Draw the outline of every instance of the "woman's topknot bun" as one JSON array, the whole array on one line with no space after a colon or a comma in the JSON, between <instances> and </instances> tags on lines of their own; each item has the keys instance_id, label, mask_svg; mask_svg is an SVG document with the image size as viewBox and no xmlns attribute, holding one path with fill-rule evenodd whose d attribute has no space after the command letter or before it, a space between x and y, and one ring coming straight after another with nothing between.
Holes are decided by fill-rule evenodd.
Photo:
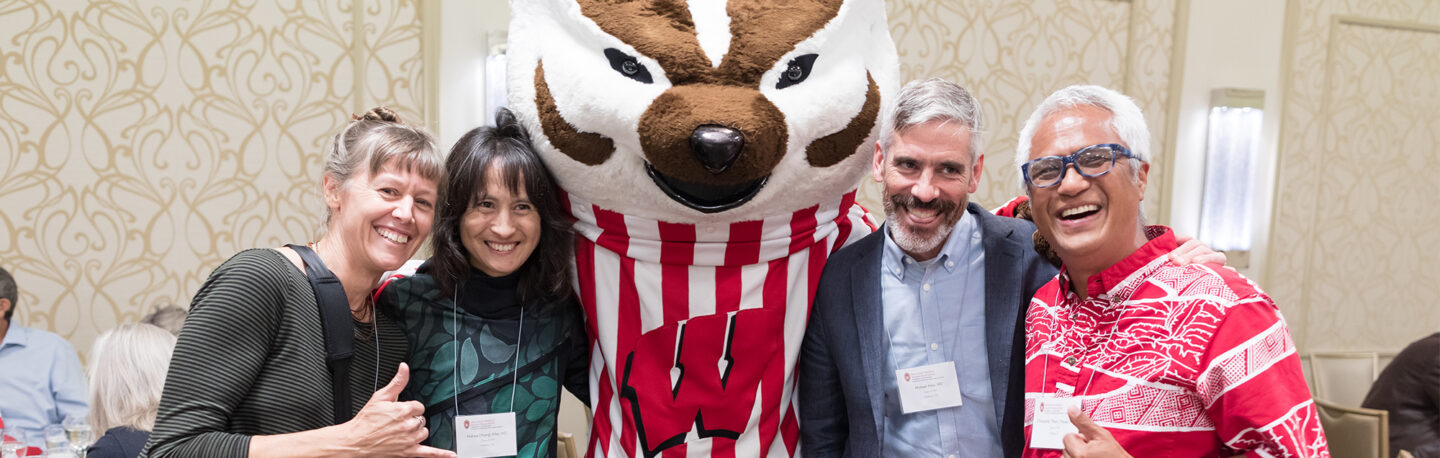
<instances>
[{"instance_id":1,"label":"woman's topknot bun","mask_svg":"<svg viewBox=\"0 0 1440 458\"><path fill-rule=\"evenodd\" d=\"M359 120L378 121L390 122L399 124L402 123L396 113L392 110L383 106L379 106L369 110L365 114L358 118Z\"/></svg>"},{"instance_id":2,"label":"woman's topknot bun","mask_svg":"<svg viewBox=\"0 0 1440 458\"><path fill-rule=\"evenodd\" d=\"M495 135L502 138L513 138L528 143L530 140L528 134L513 113L506 108L502 108L497 111L495 118Z\"/></svg>"}]
</instances>

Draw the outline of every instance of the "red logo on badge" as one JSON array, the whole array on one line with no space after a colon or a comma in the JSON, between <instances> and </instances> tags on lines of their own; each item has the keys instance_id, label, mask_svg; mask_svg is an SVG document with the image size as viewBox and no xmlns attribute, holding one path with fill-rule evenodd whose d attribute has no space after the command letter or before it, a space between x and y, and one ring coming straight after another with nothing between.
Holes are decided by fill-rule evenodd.
<instances>
[{"instance_id":1,"label":"red logo on badge","mask_svg":"<svg viewBox=\"0 0 1440 458\"><path fill-rule=\"evenodd\" d=\"M911 377L909 373L905 373L904 375L904 379L907 383L908 382L911 380Z\"/></svg>"},{"instance_id":2,"label":"red logo on badge","mask_svg":"<svg viewBox=\"0 0 1440 458\"><path fill-rule=\"evenodd\" d=\"M463 424L465 430L470 428L470 422L467 420L465 420Z\"/></svg>"}]
</instances>

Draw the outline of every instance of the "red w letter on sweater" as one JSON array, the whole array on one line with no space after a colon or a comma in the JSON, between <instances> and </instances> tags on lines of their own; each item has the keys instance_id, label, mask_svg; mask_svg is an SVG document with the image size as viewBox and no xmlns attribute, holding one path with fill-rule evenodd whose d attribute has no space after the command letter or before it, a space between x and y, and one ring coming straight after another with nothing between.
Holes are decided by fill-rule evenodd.
<instances>
[{"instance_id":1,"label":"red w letter on sweater","mask_svg":"<svg viewBox=\"0 0 1440 458\"><path fill-rule=\"evenodd\" d=\"M681 444L693 427L699 437L737 439L748 423L766 365L783 364L782 343L783 314L765 309L749 309L736 312L699 317L662 326L640 336L631 354L627 355L620 395L628 406L646 456L652 457L665 449Z\"/></svg>"}]
</instances>

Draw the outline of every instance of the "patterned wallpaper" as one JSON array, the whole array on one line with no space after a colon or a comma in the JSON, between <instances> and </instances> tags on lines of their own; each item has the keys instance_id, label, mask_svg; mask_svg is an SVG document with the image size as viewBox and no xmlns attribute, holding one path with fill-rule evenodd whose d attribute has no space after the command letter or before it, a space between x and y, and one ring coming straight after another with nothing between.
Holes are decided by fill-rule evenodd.
<instances>
[{"instance_id":1,"label":"patterned wallpaper","mask_svg":"<svg viewBox=\"0 0 1440 458\"><path fill-rule=\"evenodd\" d=\"M1435 207L1440 138L1440 69L1440 4L1429 0L1388 1L1384 2L1305 0L1290 3L1288 40L1290 59L1282 127L1275 213L1266 290L1280 303L1299 345L1305 350L1398 350L1409 342L1440 329L1440 306L1431 292L1440 282L1440 211Z\"/></svg>"},{"instance_id":2,"label":"patterned wallpaper","mask_svg":"<svg viewBox=\"0 0 1440 458\"><path fill-rule=\"evenodd\" d=\"M1135 97L1145 113L1152 133L1153 170L1163 170L1170 158L1166 133L1176 0L1047 0L1028 2L985 0L950 1L892 0L887 2L892 34L898 49L903 81L937 76L962 84L980 100L985 124L985 167L978 191L970 200L992 209L1023 193L1012 164L1018 131L1034 108L1051 92L1072 84L1087 83L1108 86ZM882 188L867 176L862 182L860 201L879 217ZM1145 204L1147 216L1163 218L1160 202L1165 183L1159 181L1149 188Z\"/></svg>"},{"instance_id":3,"label":"patterned wallpaper","mask_svg":"<svg viewBox=\"0 0 1440 458\"><path fill-rule=\"evenodd\" d=\"M329 136L351 114L385 102L407 119L426 123L419 3L370 0L356 9L351 0L150 3L67 0L0 2L0 263L20 280L19 322L67 336L83 354L99 331L136 319L157 303L185 303L212 269L239 249L312 239L319 228L318 159ZM1302 349L1396 349L1424 333L1440 330L1440 309L1421 294L1440 282L1440 216L1431 205L1437 174L1440 156L1432 152L1440 136L1435 106L1440 106L1440 5L1424 0L1378 2L1303 0L1291 3L1288 74L1271 262L1266 288L1280 302ZM1022 192L1009 169L1016 133L1031 109L1049 92L1072 83L1089 82L1118 88L1138 98L1150 121L1158 169L1171 158L1165 145L1176 0L1056 0L1031 2L890 0L889 17L906 79L939 76L958 81L979 96L987 117L987 169L973 201L992 207ZM1149 192L1146 212L1163 222L1161 182ZM866 178L861 201L878 213L879 186Z\"/></svg>"},{"instance_id":4,"label":"patterned wallpaper","mask_svg":"<svg viewBox=\"0 0 1440 458\"><path fill-rule=\"evenodd\" d=\"M422 98L419 12L416 1L274 0L215 2L121 2L68 0L0 2L0 233L0 264L17 276L20 292L17 321L67 337L84 354L99 331L138 319L156 304L185 304L213 268L239 250L314 239L322 220L319 159L328 140L350 115L380 103L396 108L402 118L421 124Z\"/></svg>"}]
</instances>

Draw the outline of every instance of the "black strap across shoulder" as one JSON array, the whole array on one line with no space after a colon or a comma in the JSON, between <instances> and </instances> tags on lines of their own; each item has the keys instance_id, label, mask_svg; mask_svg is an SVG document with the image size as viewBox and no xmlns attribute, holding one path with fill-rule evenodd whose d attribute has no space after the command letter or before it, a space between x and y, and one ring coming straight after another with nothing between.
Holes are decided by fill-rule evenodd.
<instances>
[{"instance_id":1,"label":"black strap across shoulder","mask_svg":"<svg viewBox=\"0 0 1440 458\"><path fill-rule=\"evenodd\" d=\"M344 423L352 417L352 405L349 380L350 363L354 352L354 326L348 302L342 285L313 250L304 245L286 244L300 256L306 267L305 271L314 293L321 317L326 353L326 363L331 375L334 396L333 411L335 424Z\"/></svg>"}]
</instances>

